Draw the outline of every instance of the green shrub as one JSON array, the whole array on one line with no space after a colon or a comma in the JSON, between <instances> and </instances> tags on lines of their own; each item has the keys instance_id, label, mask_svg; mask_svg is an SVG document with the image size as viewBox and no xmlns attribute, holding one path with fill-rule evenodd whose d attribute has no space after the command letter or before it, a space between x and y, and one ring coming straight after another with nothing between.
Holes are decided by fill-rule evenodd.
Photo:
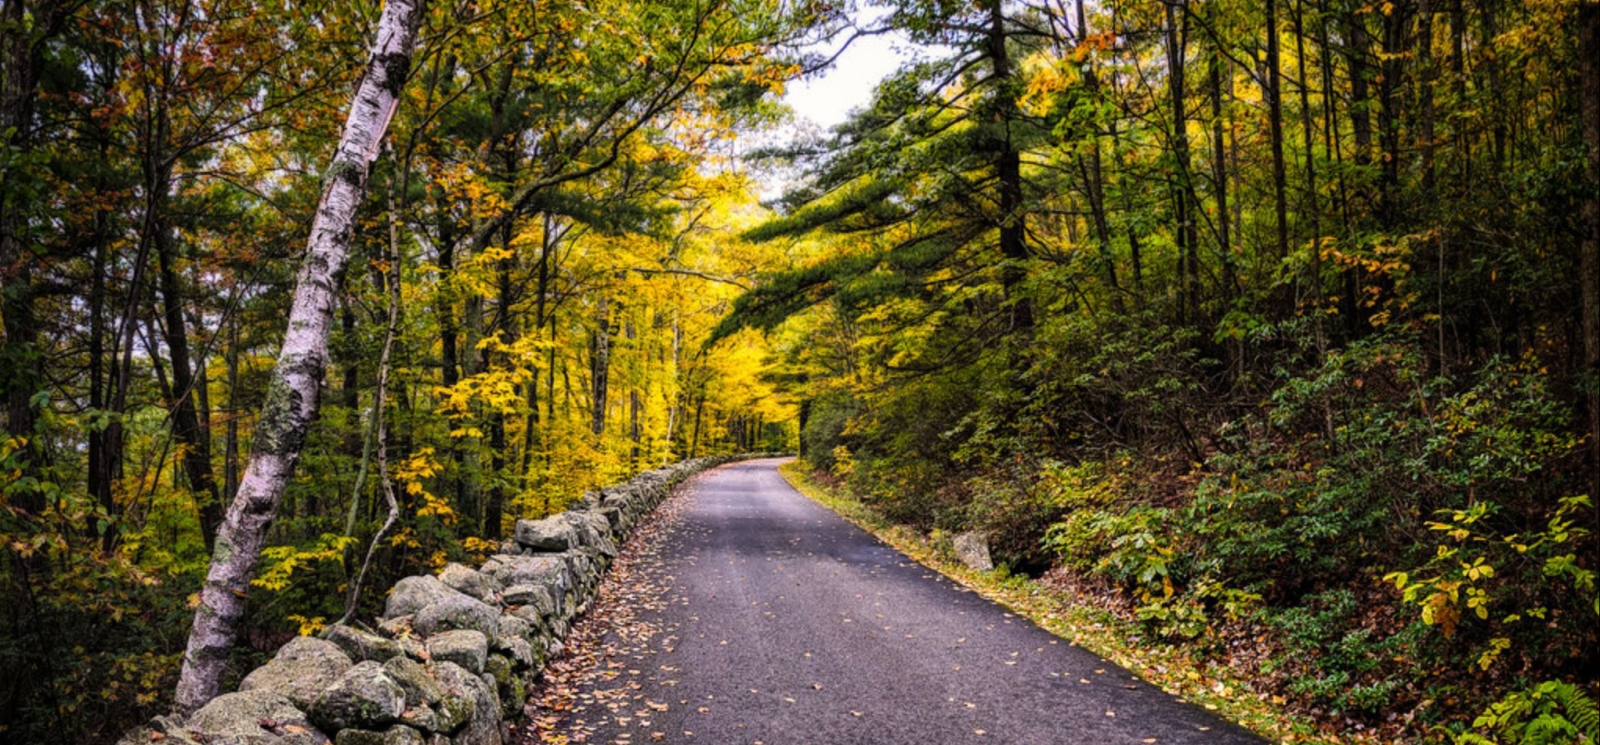
<instances>
[{"instance_id":1,"label":"green shrub","mask_svg":"<svg viewBox=\"0 0 1600 745\"><path fill-rule=\"evenodd\" d=\"M1473 723L1473 727L1487 734L1465 733L1455 738L1456 745L1569 745L1576 743L1600 741L1600 708L1586 692L1571 684L1559 681L1547 681L1528 689L1514 691L1488 707Z\"/></svg>"}]
</instances>

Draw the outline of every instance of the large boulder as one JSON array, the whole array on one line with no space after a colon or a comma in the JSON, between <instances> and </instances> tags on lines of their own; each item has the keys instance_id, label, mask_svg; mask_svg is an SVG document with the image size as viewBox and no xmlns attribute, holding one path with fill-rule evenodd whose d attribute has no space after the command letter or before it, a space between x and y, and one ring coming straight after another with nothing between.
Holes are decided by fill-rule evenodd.
<instances>
[{"instance_id":1,"label":"large boulder","mask_svg":"<svg viewBox=\"0 0 1600 745\"><path fill-rule=\"evenodd\" d=\"M411 576L402 579L396 584L386 601L384 618L389 619L413 614L425 607L450 597L463 594L433 576Z\"/></svg>"},{"instance_id":2,"label":"large boulder","mask_svg":"<svg viewBox=\"0 0 1600 745\"><path fill-rule=\"evenodd\" d=\"M457 563L449 563L440 571L438 577L446 585L467 595L486 602L492 602L495 598L495 594L501 589L492 578L478 571Z\"/></svg>"},{"instance_id":3,"label":"large boulder","mask_svg":"<svg viewBox=\"0 0 1600 745\"><path fill-rule=\"evenodd\" d=\"M323 689L337 680L353 666L353 662L338 646L325 640L309 637L296 637L279 649L270 663L249 673L238 687L241 692L264 690L282 695L300 709L308 708L318 697Z\"/></svg>"},{"instance_id":4,"label":"large boulder","mask_svg":"<svg viewBox=\"0 0 1600 745\"><path fill-rule=\"evenodd\" d=\"M328 731L337 731L349 728L380 730L398 722L405 709L405 694L401 686L386 673L382 664L372 661L366 661L354 666L332 685L326 688L309 710L311 721Z\"/></svg>"},{"instance_id":5,"label":"large boulder","mask_svg":"<svg viewBox=\"0 0 1600 745\"><path fill-rule=\"evenodd\" d=\"M452 737L452 745L503 745L500 733L501 711L496 692L483 678L449 662L440 662L433 665L432 669L434 676L450 695L471 701L472 711L470 718Z\"/></svg>"},{"instance_id":6,"label":"large boulder","mask_svg":"<svg viewBox=\"0 0 1600 745\"><path fill-rule=\"evenodd\" d=\"M555 610L554 594L543 584L522 583L508 587L502 595L502 600L508 607L525 606L533 606L546 615L554 614Z\"/></svg>"},{"instance_id":7,"label":"large boulder","mask_svg":"<svg viewBox=\"0 0 1600 745\"><path fill-rule=\"evenodd\" d=\"M472 629L466 629L441 632L427 639L427 648L430 659L439 662L452 662L476 674L483 672L488 650L488 639L482 632Z\"/></svg>"},{"instance_id":8,"label":"large boulder","mask_svg":"<svg viewBox=\"0 0 1600 745\"><path fill-rule=\"evenodd\" d=\"M610 524L603 515L595 511L586 510L573 510L563 513L563 517L573 526L580 536L580 545L595 549L609 557L615 557L619 550L612 534Z\"/></svg>"},{"instance_id":9,"label":"large boulder","mask_svg":"<svg viewBox=\"0 0 1600 745\"><path fill-rule=\"evenodd\" d=\"M433 678L420 663L405 657L398 657L385 662L383 667L384 673L403 690L406 708L436 704L445 694L444 688Z\"/></svg>"},{"instance_id":10,"label":"large boulder","mask_svg":"<svg viewBox=\"0 0 1600 745\"><path fill-rule=\"evenodd\" d=\"M963 564L972 569L982 571L988 571L994 569L987 538L984 533L972 531L956 535L953 540L953 547L957 557Z\"/></svg>"},{"instance_id":11,"label":"large boulder","mask_svg":"<svg viewBox=\"0 0 1600 745\"><path fill-rule=\"evenodd\" d=\"M561 555L508 556L495 555L484 564L482 571L491 576L508 588L520 585L535 585L545 587L553 598L559 598L569 590L572 584L568 575L568 565Z\"/></svg>"},{"instance_id":12,"label":"large boulder","mask_svg":"<svg viewBox=\"0 0 1600 745\"><path fill-rule=\"evenodd\" d=\"M335 624L325 628L320 634L321 638L336 645L356 661L372 661L383 662L394 657L403 655L404 651L399 643L390 639L342 624Z\"/></svg>"},{"instance_id":13,"label":"large boulder","mask_svg":"<svg viewBox=\"0 0 1600 745\"><path fill-rule=\"evenodd\" d=\"M514 538L518 544L539 551L564 551L579 543L579 538L572 524L559 515L536 520L518 520L515 525Z\"/></svg>"},{"instance_id":14,"label":"large boulder","mask_svg":"<svg viewBox=\"0 0 1600 745\"><path fill-rule=\"evenodd\" d=\"M304 714L286 697L268 690L255 690L221 695L194 713L185 724L185 728L197 741L211 745L318 745L329 742L327 736L313 727Z\"/></svg>"},{"instance_id":15,"label":"large boulder","mask_svg":"<svg viewBox=\"0 0 1600 745\"><path fill-rule=\"evenodd\" d=\"M445 631L468 629L480 631L491 643L498 638L499 609L457 592L454 597L448 597L418 611L414 618L413 627L417 634L425 639Z\"/></svg>"}]
</instances>

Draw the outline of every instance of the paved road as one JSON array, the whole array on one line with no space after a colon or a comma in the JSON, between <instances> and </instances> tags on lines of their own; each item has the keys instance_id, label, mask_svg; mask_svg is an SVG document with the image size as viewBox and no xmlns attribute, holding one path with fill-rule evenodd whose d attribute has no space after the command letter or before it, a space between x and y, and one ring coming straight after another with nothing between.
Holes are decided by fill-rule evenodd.
<instances>
[{"instance_id":1,"label":"paved road","mask_svg":"<svg viewBox=\"0 0 1600 745\"><path fill-rule=\"evenodd\" d=\"M591 743L637 743L938 745L945 743L1261 743L1257 737L1196 707L1191 706L928 570L790 488L775 469L783 460L757 460L725 466L700 477L689 494L667 503L660 528L622 569L592 616L606 616L589 647L590 675L552 678L575 693L555 732Z\"/></svg>"}]
</instances>

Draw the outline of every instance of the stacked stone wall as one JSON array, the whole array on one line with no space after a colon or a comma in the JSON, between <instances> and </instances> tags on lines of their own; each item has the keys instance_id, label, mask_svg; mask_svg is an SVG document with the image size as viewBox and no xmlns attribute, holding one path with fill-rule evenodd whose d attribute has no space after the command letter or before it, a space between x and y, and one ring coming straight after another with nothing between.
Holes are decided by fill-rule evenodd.
<instances>
[{"instance_id":1,"label":"stacked stone wall","mask_svg":"<svg viewBox=\"0 0 1600 745\"><path fill-rule=\"evenodd\" d=\"M527 687L541 676L546 660L560 653L567 630L593 599L604 573L635 526L690 476L722 463L777 454L751 454L692 459L641 474L630 481L588 494L571 510L538 520L518 520L512 537L479 568L451 563L436 574L402 578L388 594L383 615L375 627L330 626L317 637L299 637L280 648L270 662L245 676L236 692L221 695L189 717L160 717L124 736L119 745L475 745L503 745L511 724L523 715Z\"/></svg>"}]
</instances>

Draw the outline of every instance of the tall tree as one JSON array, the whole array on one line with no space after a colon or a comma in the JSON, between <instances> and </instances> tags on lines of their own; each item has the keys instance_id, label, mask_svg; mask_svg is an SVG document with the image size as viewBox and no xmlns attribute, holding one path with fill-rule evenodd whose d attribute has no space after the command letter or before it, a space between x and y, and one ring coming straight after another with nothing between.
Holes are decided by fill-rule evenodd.
<instances>
[{"instance_id":1,"label":"tall tree","mask_svg":"<svg viewBox=\"0 0 1600 745\"><path fill-rule=\"evenodd\" d=\"M279 502L298 460L317 407L317 395L326 365L337 290L336 281L348 258L355 216L364 195L369 172L399 101L410 67L425 3L420 0L388 0L379 18L366 69L352 103L335 153L325 174L323 188L296 287L285 336L266 401L256 426L251 456L235 498L217 536L216 547L195 614L176 695L176 708L186 712L197 710L218 693L224 667L233 647L250 583Z\"/></svg>"}]
</instances>

